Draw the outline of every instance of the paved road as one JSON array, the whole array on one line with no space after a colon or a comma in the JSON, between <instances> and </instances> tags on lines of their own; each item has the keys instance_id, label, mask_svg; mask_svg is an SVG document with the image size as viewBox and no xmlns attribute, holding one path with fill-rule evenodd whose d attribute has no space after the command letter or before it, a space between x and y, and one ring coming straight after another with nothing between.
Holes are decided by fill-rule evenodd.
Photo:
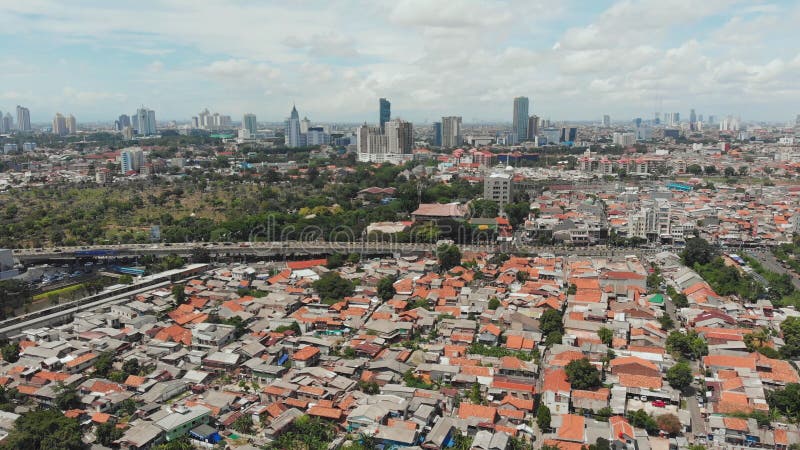
<instances>
[{"instance_id":1,"label":"paved road","mask_svg":"<svg viewBox=\"0 0 800 450\"><path fill-rule=\"evenodd\" d=\"M763 252L759 253L747 251L748 256L750 256L758 260L767 270L780 274L788 273L796 289L800 289L800 276L792 271L786 270L772 253L768 252Z\"/></svg>"},{"instance_id":2,"label":"paved road","mask_svg":"<svg viewBox=\"0 0 800 450\"><path fill-rule=\"evenodd\" d=\"M691 442L696 442L699 437L707 437L706 422L701 413L697 399L693 396L688 397L686 397L687 407L689 409L691 416L692 433L690 437L694 440Z\"/></svg>"}]
</instances>

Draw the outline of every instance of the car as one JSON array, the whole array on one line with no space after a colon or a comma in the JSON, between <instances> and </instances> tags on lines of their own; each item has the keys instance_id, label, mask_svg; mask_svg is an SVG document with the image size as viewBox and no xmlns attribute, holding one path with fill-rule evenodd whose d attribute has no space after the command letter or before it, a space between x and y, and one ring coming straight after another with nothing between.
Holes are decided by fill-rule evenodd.
<instances>
[{"instance_id":1,"label":"car","mask_svg":"<svg viewBox=\"0 0 800 450\"><path fill-rule=\"evenodd\" d=\"M652 403L653 406L662 408L666 406L666 403L662 400L654 400Z\"/></svg>"}]
</instances>

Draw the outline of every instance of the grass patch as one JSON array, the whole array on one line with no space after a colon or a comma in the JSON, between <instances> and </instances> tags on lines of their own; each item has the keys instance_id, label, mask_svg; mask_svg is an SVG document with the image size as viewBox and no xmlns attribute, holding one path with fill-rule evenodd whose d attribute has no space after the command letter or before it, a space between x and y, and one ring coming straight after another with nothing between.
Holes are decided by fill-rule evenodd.
<instances>
[{"instance_id":1,"label":"grass patch","mask_svg":"<svg viewBox=\"0 0 800 450\"><path fill-rule=\"evenodd\" d=\"M33 297L33 301L38 301L46 299L53 295L61 296L61 295L76 291L84 288L85 286L82 282L77 284L68 286L39 294Z\"/></svg>"}]
</instances>

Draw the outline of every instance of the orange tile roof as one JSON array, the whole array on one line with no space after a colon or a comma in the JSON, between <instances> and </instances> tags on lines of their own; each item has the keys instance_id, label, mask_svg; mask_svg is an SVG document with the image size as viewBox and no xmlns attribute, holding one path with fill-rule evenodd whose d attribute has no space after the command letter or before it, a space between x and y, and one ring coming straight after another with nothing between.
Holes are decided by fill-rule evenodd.
<instances>
[{"instance_id":1,"label":"orange tile roof","mask_svg":"<svg viewBox=\"0 0 800 450\"><path fill-rule=\"evenodd\" d=\"M129 375L125 381L124 384L127 386L134 387L138 387L142 385L147 379L144 377L133 375Z\"/></svg>"},{"instance_id":2,"label":"orange tile roof","mask_svg":"<svg viewBox=\"0 0 800 450\"><path fill-rule=\"evenodd\" d=\"M571 385L568 380L566 372L564 369L554 369L546 369L544 374L543 387L544 391L569 392L571 391Z\"/></svg>"},{"instance_id":3,"label":"orange tile roof","mask_svg":"<svg viewBox=\"0 0 800 450\"><path fill-rule=\"evenodd\" d=\"M92 359L97 356L95 353L90 352L82 355L66 363L66 366L69 368L75 367L79 365Z\"/></svg>"},{"instance_id":4,"label":"orange tile roof","mask_svg":"<svg viewBox=\"0 0 800 450\"><path fill-rule=\"evenodd\" d=\"M500 403L500 405L510 405L518 409L522 410L533 411L534 403L533 399L524 399L507 394Z\"/></svg>"},{"instance_id":5,"label":"orange tile roof","mask_svg":"<svg viewBox=\"0 0 800 450\"><path fill-rule=\"evenodd\" d=\"M607 388L600 388L594 391L584 390L572 390L572 398L581 398L597 400L608 400L611 391Z\"/></svg>"},{"instance_id":6,"label":"orange tile roof","mask_svg":"<svg viewBox=\"0 0 800 450\"><path fill-rule=\"evenodd\" d=\"M643 387L651 389L661 389L662 385L662 378L654 376L623 374L625 373L619 375L619 379L620 385L627 387Z\"/></svg>"},{"instance_id":7,"label":"orange tile roof","mask_svg":"<svg viewBox=\"0 0 800 450\"><path fill-rule=\"evenodd\" d=\"M610 423L612 428L612 437L624 441L624 435L632 438L636 436L633 428L625 417L621 416L614 416L609 418Z\"/></svg>"},{"instance_id":8,"label":"orange tile roof","mask_svg":"<svg viewBox=\"0 0 800 450\"><path fill-rule=\"evenodd\" d=\"M320 353L319 348L312 346L307 346L302 348L293 354L292 359L299 361L305 361L315 356Z\"/></svg>"},{"instance_id":9,"label":"orange tile roof","mask_svg":"<svg viewBox=\"0 0 800 450\"><path fill-rule=\"evenodd\" d=\"M96 412L92 414L91 419L93 422L103 424L108 422L112 415L105 413L100 412Z\"/></svg>"},{"instance_id":10,"label":"orange tile roof","mask_svg":"<svg viewBox=\"0 0 800 450\"><path fill-rule=\"evenodd\" d=\"M747 420L741 418L731 417L724 417L723 421L726 427L726 428L739 431L748 431L748 427Z\"/></svg>"},{"instance_id":11,"label":"orange tile roof","mask_svg":"<svg viewBox=\"0 0 800 450\"><path fill-rule=\"evenodd\" d=\"M308 409L308 414L312 416L317 416L325 418L337 420L341 419L342 415L342 410L336 408L326 407L315 405Z\"/></svg>"},{"instance_id":12,"label":"orange tile roof","mask_svg":"<svg viewBox=\"0 0 800 450\"><path fill-rule=\"evenodd\" d=\"M466 419L472 417L485 419L489 422L494 423L497 415L497 410L495 407L471 404L466 402L461 402L459 406L458 417L462 419Z\"/></svg>"},{"instance_id":13,"label":"orange tile roof","mask_svg":"<svg viewBox=\"0 0 800 450\"><path fill-rule=\"evenodd\" d=\"M557 431L557 436L559 440L562 440L578 442L583 442L585 433L585 420L583 416L568 414L564 414L562 417L562 425Z\"/></svg>"},{"instance_id":14,"label":"orange tile roof","mask_svg":"<svg viewBox=\"0 0 800 450\"><path fill-rule=\"evenodd\" d=\"M756 359L752 356L741 356L719 355L708 355L703 357L703 367L709 367L714 366L719 367L742 368L747 368L755 370L756 366Z\"/></svg>"}]
</instances>

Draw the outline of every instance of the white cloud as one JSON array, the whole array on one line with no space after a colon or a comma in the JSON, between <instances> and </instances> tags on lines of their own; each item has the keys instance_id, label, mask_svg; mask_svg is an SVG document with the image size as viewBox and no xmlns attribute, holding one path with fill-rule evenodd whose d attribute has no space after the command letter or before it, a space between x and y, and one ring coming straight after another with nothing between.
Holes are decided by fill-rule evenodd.
<instances>
[{"instance_id":1,"label":"white cloud","mask_svg":"<svg viewBox=\"0 0 800 450\"><path fill-rule=\"evenodd\" d=\"M38 33L52 41L97 52L124 52L139 63L136 71L119 68L119 79L82 91L60 92L63 84L86 87L78 77L91 77L91 68L84 68L87 59L66 54L67 63L51 77L68 78L77 66L82 70L47 93L41 79L14 85L42 96L39 107L47 107L48 96L78 103L143 102L166 111L161 117L187 118L202 104L235 116L246 110L277 120L287 113L293 100L310 119L374 120L377 97L390 97L396 114L415 120L459 113L466 118L508 119L514 95L527 95L533 99L533 112L554 118L592 118L608 111L616 116L649 115L656 98L668 98L670 107L703 110L704 104L736 107L749 101L775 101L774 107L752 113L785 114L799 102L793 79L800 59L791 44L799 38L795 27L800 8L741 0L613 0L602 12L589 14L580 2L548 2L540 0L471 0L444 2L401 0L394 2L233 2L221 9L217 4L184 0L163 0L144 8L125 2L100 2L80 8L55 0L0 3L0 33L5 33L6 54L21 65L5 74L49 67L48 62L14 51L14 33ZM103 77L114 71L103 67ZM728 111L704 111L722 115Z\"/></svg>"}]
</instances>

